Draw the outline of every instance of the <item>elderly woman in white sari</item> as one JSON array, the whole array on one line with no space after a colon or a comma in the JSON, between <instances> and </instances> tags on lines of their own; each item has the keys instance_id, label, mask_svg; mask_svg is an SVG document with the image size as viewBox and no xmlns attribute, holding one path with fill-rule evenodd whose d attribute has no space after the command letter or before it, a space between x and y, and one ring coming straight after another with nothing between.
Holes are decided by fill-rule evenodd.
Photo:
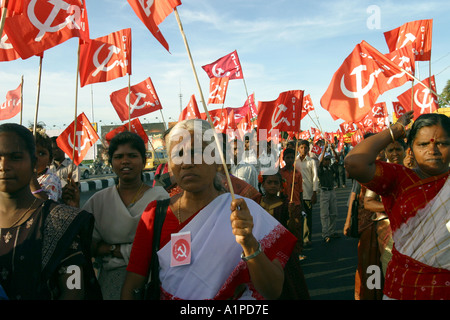
<instances>
[{"instance_id":1,"label":"elderly woman in white sari","mask_svg":"<svg viewBox=\"0 0 450 320\"><path fill-rule=\"evenodd\" d=\"M143 182L142 173L145 163L145 142L136 134L127 131L119 134L112 139L108 150L110 162L115 173L118 177L118 184L97 192L84 204L83 209L93 214L95 218L95 223L93 235L93 255L100 263L98 279L102 290L104 300L120 300L120 293L126 274L126 270L137 225L141 215L148 204L154 200L170 198L168 194L162 187L157 186L152 188Z\"/></svg>"},{"instance_id":2,"label":"elderly woman in white sari","mask_svg":"<svg viewBox=\"0 0 450 320\"><path fill-rule=\"evenodd\" d=\"M223 164L217 158L217 145L208 122L195 119L178 123L166 138L169 154L169 168L183 191L172 198L168 204L159 242L161 248L157 253L159 265L160 292L159 299L187 299L191 300L214 299L277 299L282 291L284 276L283 268L293 250L296 238L254 201L237 195L233 201L231 194L226 192L217 179L218 166ZM127 276L122 291L122 299L140 299L139 293L148 281L154 227L153 223L158 202L154 201L146 209L141 218L131 253Z\"/></svg>"}]
</instances>

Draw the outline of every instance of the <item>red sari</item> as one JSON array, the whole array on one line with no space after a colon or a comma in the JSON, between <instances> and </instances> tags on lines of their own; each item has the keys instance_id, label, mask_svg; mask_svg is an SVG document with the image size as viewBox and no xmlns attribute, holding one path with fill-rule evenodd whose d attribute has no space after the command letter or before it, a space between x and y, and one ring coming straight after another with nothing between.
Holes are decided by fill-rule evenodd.
<instances>
[{"instance_id":1,"label":"red sari","mask_svg":"<svg viewBox=\"0 0 450 320\"><path fill-rule=\"evenodd\" d=\"M444 188L450 172L422 180L413 170L400 165L377 161L375 177L369 182L363 185L382 196L383 203L389 216L394 240L393 256L387 268L384 289L384 293L387 297L395 299L417 300L434 299L450 299L450 270L436 266L436 263L425 258L420 261L411 257L409 253L419 249L421 243L414 243L414 239L408 236L404 236L406 230L420 218L422 226L432 222L427 222L432 213L428 211L428 204L435 200L438 196L442 196L441 189L445 192ZM449 211L444 207L444 214L447 219ZM437 224L442 229L441 222L445 225L445 221L439 220ZM404 254L406 246L408 242L408 254ZM444 247L442 252L449 251ZM423 215L427 219L422 219Z\"/></svg>"}]
</instances>

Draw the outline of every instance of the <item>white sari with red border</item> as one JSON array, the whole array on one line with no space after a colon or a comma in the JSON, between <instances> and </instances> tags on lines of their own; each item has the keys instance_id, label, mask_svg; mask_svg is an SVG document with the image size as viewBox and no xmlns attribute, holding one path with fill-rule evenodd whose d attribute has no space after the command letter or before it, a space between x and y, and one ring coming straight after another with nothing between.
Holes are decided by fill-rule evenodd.
<instances>
[{"instance_id":1,"label":"white sari with red border","mask_svg":"<svg viewBox=\"0 0 450 320\"><path fill-rule=\"evenodd\" d=\"M227 299L232 297L236 287L242 283L242 279L246 279L244 292L240 295L240 299L257 299L262 298L254 289L249 280L247 266L245 262L241 260L242 247L237 243L232 232L230 217L231 213L230 208L232 197L228 192L217 197L197 214L180 232L191 232L191 263L187 265L174 267L170 267L171 255L171 246L170 241L162 248L158 252L160 267L160 274L162 299L185 299L194 300L217 299ZM253 231L255 238L259 241L264 252L268 255L269 259L277 258L284 266L288 259L296 239L282 225L255 202L249 198L244 198L251 214L252 214L254 226ZM286 253L286 249L281 250L290 240L292 244ZM243 198L237 195L236 198Z\"/></svg>"}]
</instances>

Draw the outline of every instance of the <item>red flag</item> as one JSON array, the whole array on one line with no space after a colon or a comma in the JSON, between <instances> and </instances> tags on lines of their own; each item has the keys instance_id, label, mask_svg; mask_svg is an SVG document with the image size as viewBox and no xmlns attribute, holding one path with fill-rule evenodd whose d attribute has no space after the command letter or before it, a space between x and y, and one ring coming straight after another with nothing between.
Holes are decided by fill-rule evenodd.
<instances>
[{"instance_id":1,"label":"red flag","mask_svg":"<svg viewBox=\"0 0 450 320\"><path fill-rule=\"evenodd\" d=\"M148 29L152 34L161 44L169 52L169 46L159 29L158 26L178 5L182 5L180 0L155 0L151 1L135 0L127 0L130 5L135 13Z\"/></svg>"},{"instance_id":2,"label":"red flag","mask_svg":"<svg viewBox=\"0 0 450 320\"><path fill-rule=\"evenodd\" d=\"M408 109L404 108L398 101L393 101L392 103L396 118L398 119L399 118L405 113L409 110L411 110L411 105L409 105Z\"/></svg>"},{"instance_id":3,"label":"red flag","mask_svg":"<svg viewBox=\"0 0 450 320\"><path fill-rule=\"evenodd\" d=\"M422 84L418 83L412 88L408 90L397 97L398 100L401 106L403 106L407 111L411 110L411 105L413 106L414 114L414 119L415 119L422 114L427 113L431 113L439 108L437 96L431 92L430 87L436 93L436 88L434 76L430 76L432 77L421 81L427 87L425 88Z\"/></svg>"},{"instance_id":4,"label":"red flag","mask_svg":"<svg viewBox=\"0 0 450 320\"><path fill-rule=\"evenodd\" d=\"M62 150L73 160L74 164L78 166L82 161L86 155L88 151L95 143L99 138L95 130L92 126L90 122L83 112L77 118L77 123L76 132L74 132L75 127L73 122L59 135L56 141L58 146ZM74 159L72 159L74 148L75 150ZM75 147L74 144L74 134L75 136Z\"/></svg>"},{"instance_id":5,"label":"red flag","mask_svg":"<svg viewBox=\"0 0 450 320\"><path fill-rule=\"evenodd\" d=\"M122 125L114 129L105 135L105 140L107 141L108 145L114 137L118 134L122 132L127 131L131 128L130 132L133 132L139 135L144 141L146 146L147 146L148 141L148 137L139 119L140 118L136 118L127 123Z\"/></svg>"},{"instance_id":6,"label":"red flag","mask_svg":"<svg viewBox=\"0 0 450 320\"><path fill-rule=\"evenodd\" d=\"M127 28L96 39L90 40L82 44L80 48L80 83L81 87L91 83L106 82L131 73L131 29Z\"/></svg>"},{"instance_id":7,"label":"red flag","mask_svg":"<svg viewBox=\"0 0 450 320\"><path fill-rule=\"evenodd\" d=\"M13 46L8 39L8 37L6 33L4 33L0 40L0 61L12 61L17 59L21 57L20 56L17 52L13 47Z\"/></svg>"},{"instance_id":8,"label":"red flag","mask_svg":"<svg viewBox=\"0 0 450 320\"><path fill-rule=\"evenodd\" d=\"M301 111L303 100L303 90L292 90L280 93L278 98L273 101L259 101L258 106L258 130L265 129L270 133L273 129L277 129L280 131L292 131L296 132L300 130L300 125Z\"/></svg>"},{"instance_id":9,"label":"red flag","mask_svg":"<svg viewBox=\"0 0 450 320\"><path fill-rule=\"evenodd\" d=\"M306 130L302 131L299 135L299 139L305 140L309 140L311 138L311 134L310 134L309 130Z\"/></svg>"},{"instance_id":10,"label":"red flag","mask_svg":"<svg viewBox=\"0 0 450 320\"><path fill-rule=\"evenodd\" d=\"M385 32L384 36L388 47L391 52L407 45L408 44L412 44L415 54L415 61L429 61L431 58L432 34L432 27L433 19L427 20L419 20L408 22L397 28L390 31Z\"/></svg>"},{"instance_id":11,"label":"red flag","mask_svg":"<svg viewBox=\"0 0 450 320\"><path fill-rule=\"evenodd\" d=\"M359 129L354 132L354 133L351 137L351 143L353 147L355 146L363 140L363 135L360 129Z\"/></svg>"},{"instance_id":12,"label":"red flag","mask_svg":"<svg viewBox=\"0 0 450 320\"><path fill-rule=\"evenodd\" d=\"M413 76L415 72L415 61L414 50L411 44L405 46L389 53L384 56L404 70L388 78L386 82L384 91L401 86L408 81L412 80L410 76L405 73L407 72Z\"/></svg>"},{"instance_id":13,"label":"red flag","mask_svg":"<svg viewBox=\"0 0 450 320\"><path fill-rule=\"evenodd\" d=\"M229 79L228 77L223 77L221 78L211 78L210 81L210 92L208 100L208 104L223 104L225 100L228 85Z\"/></svg>"},{"instance_id":14,"label":"red flag","mask_svg":"<svg viewBox=\"0 0 450 320\"><path fill-rule=\"evenodd\" d=\"M322 152L322 147L321 147L316 144L314 144L311 150L311 152L312 152L317 155L320 155Z\"/></svg>"},{"instance_id":15,"label":"red flag","mask_svg":"<svg viewBox=\"0 0 450 320\"><path fill-rule=\"evenodd\" d=\"M242 118L240 122L237 124L237 128L239 132L239 136L242 140L245 134L250 132L252 129L251 120L250 122L249 114L248 114L243 118Z\"/></svg>"},{"instance_id":16,"label":"red flag","mask_svg":"<svg viewBox=\"0 0 450 320\"><path fill-rule=\"evenodd\" d=\"M226 133L228 122L228 114L226 109L215 109L209 111L210 116L214 126L217 131L218 132L222 133Z\"/></svg>"},{"instance_id":17,"label":"red flag","mask_svg":"<svg viewBox=\"0 0 450 320\"><path fill-rule=\"evenodd\" d=\"M145 80L129 88L126 87L114 92L110 96L110 100L122 122L133 118L134 118L162 109L159 99L150 77ZM128 112L129 108L130 110L130 118Z\"/></svg>"},{"instance_id":18,"label":"red flag","mask_svg":"<svg viewBox=\"0 0 450 320\"><path fill-rule=\"evenodd\" d=\"M19 87L14 90L10 91L7 92L6 96L6 100L0 107L0 120L5 120L10 119L17 115L20 111L22 107L21 104L21 85L20 83Z\"/></svg>"},{"instance_id":19,"label":"red flag","mask_svg":"<svg viewBox=\"0 0 450 320\"><path fill-rule=\"evenodd\" d=\"M26 59L34 55L38 55L44 51L60 44L73 37L78 37L83 40L89 40L89 31L87 13L84 0L61 0L57 1L37 0L24 0L23 9L24 14L12 16L6 19L4 29L11 43L22 59Z\"/></svg>"},{"instance_id":20,"label":"red flag","mask_svg":"<svg viewBox=\"0 0 450 320\"><path fill-rule=\"evenodd\" d=\"M21 14L23 10L23 0L0 0L0 8L7 8L9 17L10 13Z\"/></svg>"},{"instance_id":21,"label":"red flag","mask_svg":"<svg viewBox=\"0 0 450 320\"><path fill-rule=\"evenodd\" d=\"M355 130L356 128L354 126L353 122L345 122L340 124L340 127L343 134L346 134Z\"/></svg>"},{"instance_id":22,"label":"red flag","mask_svg":"<svg viewBox=\"0 0 450 320\"><path fill-rule=\"evenodd\" d=\"M387 84L390 78L404 73L398 63L392 61L367 43L363 41L357 45L341 66L335 73L327 90L321 99L321 104L324 109L328 110L334 119L340 118L346 121L358 121L362 119L376 102L377 98L384 92L392 88Z\"/></svg>"},{"instance_id":23,"label":"red flag","mask_svg":"<svg viewBox=\"0 0 450 320\"><path fill-rule=\"evenodd\" d=\"M198 107L195 97L195 95L191 95L191 96L190 100L188 104L182 111L182 112L179 117L179 122L184 120L191 119L201 119L201 114Z\"/></svg>"},{"instance_id":24,"label":"red flag","mask_svg":"<svg viewBox=\"0 0 450 320\"><path fill-rule=\"evenodd\" d=\"M227 55L220 58L214 62L210 64L202 66L202 67L206 72L210 78L218 78L227 77L231 80L236 79L243 79L243 75L241 66L238 55L236 50L231 53Z\"/></svg>"},{"instance_id":25,"label":"red flag","mask_svg":"<svg viewBox=\"0 0 450 320\"><path fill-rule=\"evenodd\" d=\"M314 107L310 96L309 94L305 96L304 95L303 102L301 119L303 119L310 111L314 110Z\"/></svg>"}]
</instances>

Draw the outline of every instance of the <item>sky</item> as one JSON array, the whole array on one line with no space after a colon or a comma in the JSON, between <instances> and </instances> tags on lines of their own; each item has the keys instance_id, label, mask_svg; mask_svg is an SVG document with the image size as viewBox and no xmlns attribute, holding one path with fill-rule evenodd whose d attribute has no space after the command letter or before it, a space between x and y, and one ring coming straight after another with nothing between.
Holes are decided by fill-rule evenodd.
<instances>
[{"instance_id":1,"label":"sky","mask_svg":"<svg viewBox=\"0 0 450 320\"><path fill-rule=\"evenodd\" d=\"M383 34L410 21L433 18L433 41L431 57L431 70L436 79L437 93L441 92L450 77L450 2L446 0L416 1L387 1L320 0L316 1L286 0L184 0L178 10L205 100L209 93L209 78L201 67L237 50L245 79L230 80L224 107L242 107L248 94L254 93L256 101L274 101L282 91L303 90L311 96L315 109L301 124L302 130L319 125L326 131L337 131L342 120L333 121L329 113L320 106L320 100L329 85L333 75L357 44L364 40L383 53L389 52ZM191 95L195 95L201 111L200 94L175 14L171 14L158 26L170 46L170 53L165 50L146 28L125 0L86 0L91 39L126 28L132 29L132 65L131 86L151 77L163 109L159 111L139 117L141 123L167 121L177 121L181 110L188 104ZM128 86L128 76L79 88L76 95L77 53L78 39L74 38L44 52L39 98L38 121L45 123L47 129L63 129L75 119L75 104L79 115L83 111L90 121L102 124L122 124L110 101L110 93ZM27 126L34 121L38 92L39 58L33 57L26 60L0 62L0 103L5 100L6 92L16 88L24 76L24 99L23 124ZM392 111L391 102L410 87L410 83L382 94L377 102L386 101L390 115ZM416 76L422 80L429 76L429 62L418 62ZM19 115L1 123L21 121ZM207 109L218 109L222 105L209 105Z\"/></svg>"}]
</instances>

